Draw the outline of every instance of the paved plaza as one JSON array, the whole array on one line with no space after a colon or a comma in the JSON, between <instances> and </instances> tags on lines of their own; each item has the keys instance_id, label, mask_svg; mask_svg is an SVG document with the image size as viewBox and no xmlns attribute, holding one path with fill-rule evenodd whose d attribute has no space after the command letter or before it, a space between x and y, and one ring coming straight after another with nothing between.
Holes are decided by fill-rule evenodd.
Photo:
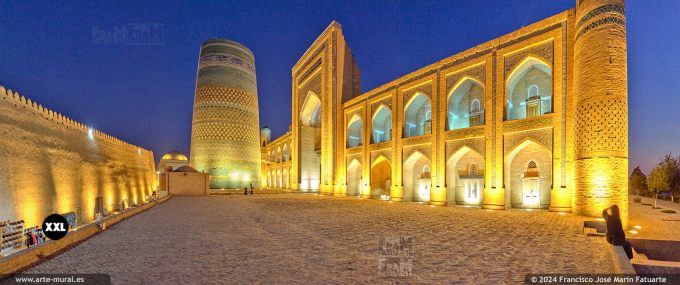
<instances>
[{"instance_id":1,"label":"paved plaza","mask_svg":"<svg viewBox=\"0 0 680 285\"><path fill-rule=\"evenodd\" d=\"M614 270L606 242L603 237L592 237L580 233L579 225L585 218L570 214L562 215L550 212L518 210L496 211L459 207L434 207L412 203L394 203L354 198L293 194L247 196L231 195L200 197L176 197L117 225L58 256L29 270L30 273L105 273L111 275L114 284L290 284L378 284L393 283L448 284L452 283L501 284L522 282L526 273L606 273ZM379 268L379 260L382 256L378 245L381 237L412 236L415 242L413 260L413 277L382 277Z\"/></svg>"},{"instance_id":2,"label":"paved plaza","mask_svg":"<svg viewBox=\"0 0 680 285\"><path fill-rule=\"evenodd\" d=\"M680 239L680 204L662 200L657 201L658 210L653 208L654 202L654 198L643 197L640 203L634 202L635 196L631 196L629 200L629 208L630 214L629 221L630 227L639 226L640 229L632 228L639 233L635 234L628 233L626 237L633 238L671 240L676 240ZM665 213L661 211L666 209L676 211L676 213Z\"/></svg>"}]
</instances>

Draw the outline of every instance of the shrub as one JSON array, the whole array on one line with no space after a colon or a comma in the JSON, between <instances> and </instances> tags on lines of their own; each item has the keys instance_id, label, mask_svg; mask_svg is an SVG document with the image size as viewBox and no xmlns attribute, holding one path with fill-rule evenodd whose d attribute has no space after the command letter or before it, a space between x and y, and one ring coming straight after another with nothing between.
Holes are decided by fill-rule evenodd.
<instances>
[{"instance_id":1,"label":"shrub","mask_svg":"<svg viewBox=\"0 0 680 285\"><path fill-rule=\"evenodd\" d=\"M667 209L661 210L662 213L674 214L677 213L675 210Z\"/></svg>"}]
</instances>

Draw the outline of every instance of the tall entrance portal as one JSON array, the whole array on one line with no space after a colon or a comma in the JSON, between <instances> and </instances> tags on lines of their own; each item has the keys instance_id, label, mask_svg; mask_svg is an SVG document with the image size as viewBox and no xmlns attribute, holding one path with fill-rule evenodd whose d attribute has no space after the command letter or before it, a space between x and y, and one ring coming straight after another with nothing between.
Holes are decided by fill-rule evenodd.
<instances>
[{"instance_id":1,"label":"tall entrance portal","mask_svg":"<svg viewBox=\"0 0 680 285\"><path fill-rule=\"evenodd\" d=\"M319 97L313 92L309 91L302 107L299 120L300 130L300 177L300 183L299 190L303 192L318 192L320 184L321 168L321 106Z\"/></svg>"},{"instance_id":2,"label":"tall entrance portal","mask_svg":"<svg viewBox=\"0 0 680 285\"><path fill-rule=\"evenodd\" d=\"M342 102L352 98L359 94L359 71L342 35L342 28L334 21L315 41L295 65L292 71L293 84L292 93L293 97L292 107L293 111L292 132L292 157L290 174L290 189L305 192L318 192L325 195L340 194L347 190L347 168L344 155L345 143L344 130L346 123L342 113Z\"/></svg>"}]
</instances>

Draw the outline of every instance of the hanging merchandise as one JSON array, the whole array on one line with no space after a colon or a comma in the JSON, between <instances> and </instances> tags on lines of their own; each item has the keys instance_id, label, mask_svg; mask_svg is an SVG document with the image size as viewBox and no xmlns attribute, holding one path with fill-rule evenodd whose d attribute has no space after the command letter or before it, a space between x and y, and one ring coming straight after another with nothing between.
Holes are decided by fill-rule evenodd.
<instances>
[{"instance_id":1,"label":"hanging merchandise","mask_svg":"<svg viewBox=\"0 0 680 285\"><path fill-rule=\"evenodd\" d=\"M75 213L73 212L69 212L67 213L62 215L67 221L71 229L75 229L77 225L77 218Z\"/></svg>"}]
</instances>

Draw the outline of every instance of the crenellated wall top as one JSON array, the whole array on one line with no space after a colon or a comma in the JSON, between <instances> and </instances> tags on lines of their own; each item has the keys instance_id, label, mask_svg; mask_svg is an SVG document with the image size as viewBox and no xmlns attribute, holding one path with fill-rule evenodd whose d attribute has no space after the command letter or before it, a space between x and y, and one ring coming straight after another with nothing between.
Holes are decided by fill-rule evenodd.
<instances>
[{"instance_id":1,"label":"crenellated wall top","mask_svg":"<svg viewBox=\"0 0 680 285\"><path fill-rule=\"evenodd\" d=\"M23 107L33 110L35 114L54 121L58 124L62 124L68 128L71 128L84 134L87 135L91 127L70 118L58 112L51 110L11 89L6 89L4 86L0 85L0 100L1 104L12 104L17 107ZM147 154L151 153L151 151L141 147L122 140L96 129L92 129L92 134L95 138L107 141L116 144L138 149L138 150Z\"/></svg>"}]
</instances>

